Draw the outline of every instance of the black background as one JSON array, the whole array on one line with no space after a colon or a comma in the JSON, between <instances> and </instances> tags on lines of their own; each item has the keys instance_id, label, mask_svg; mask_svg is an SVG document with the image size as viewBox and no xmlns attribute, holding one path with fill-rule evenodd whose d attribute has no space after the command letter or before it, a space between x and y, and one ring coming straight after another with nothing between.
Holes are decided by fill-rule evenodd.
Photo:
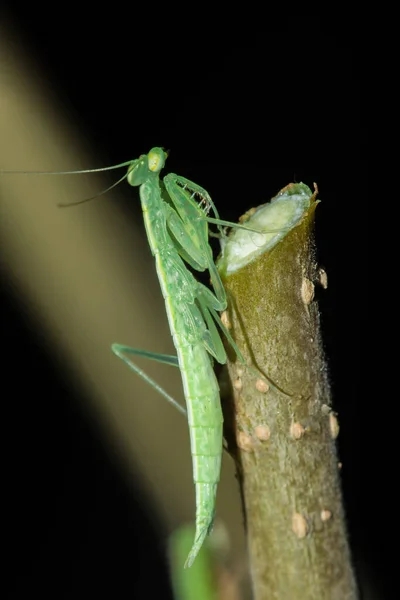
<instances>
[{"instance_id":1,"label":"black background","mask_svg":"<svg viewBox=\"0 0 400 600\"><path fill-rule=\"evenodd\" d=\"M380 590L390 583L389 552L385 547L384 472L375 468L384 452L384 434L377 429L370 444L368 408L373 399L374 380L368 331L367 168L363 151L366 135L362 114L359 81L361 55L354 26L338 18L300 17L271 22L258 34L242 23L236 31L231 23L202 27L193 13L172 24L155 13L144 16L116 5L85 14L67 5L56 5L51 13L33 4L10 9L8 15L20 42L39 65L50 92L100 155L103 166L129 160L157 145L172 150L166 168L199 183L210 191L223 218L235 221L246 208L266 201L290 181L318 182L322 202L317 212L317 243L320 262L328 271L329 289L320 296L324 342L328 358L335 405L341 425L339 441L345 503L354 558L361 578L366 571ZM130 493L114 462L111 449L99 438L96 429L78 408L77 395L51 357L45 342L20 310L17 297L3 278L1 292L1 320L4 386L8 420L2 422L5 431L3 485L7 508L2 514L11 529L6 541L9 568L4 579L9 598L21 598L39 589L41 597L76 598L107 595L118 598L149 597L159 591L167 599L167 566L163 565L155 518L141 492ZM141 219L139 202L126 202L126 213L131 220ZM26 417L26 430L14 431L12 419L23 410ZM14 376L20 350L30 359L23 364L23 377ZM26 447L28 443L30 464L26 462Z\"/></svg>"}]
</instances>

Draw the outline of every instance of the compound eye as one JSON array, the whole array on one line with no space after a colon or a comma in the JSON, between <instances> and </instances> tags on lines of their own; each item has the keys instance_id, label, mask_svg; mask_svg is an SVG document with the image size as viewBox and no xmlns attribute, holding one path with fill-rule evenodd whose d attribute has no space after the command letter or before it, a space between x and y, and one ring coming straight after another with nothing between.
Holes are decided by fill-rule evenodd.
<instances>
[{"instance_id":1,"label":"compound eye","mask_svg":"<svg viewBox=\"0 0 400 600\"><path fill-rule=\"evenodd\" d=\"M156 172L160 171L163 167L165 163L166 155L162 148L153 148L148 155L148 167L151 172Z\"/></svg>"}]
</instances>

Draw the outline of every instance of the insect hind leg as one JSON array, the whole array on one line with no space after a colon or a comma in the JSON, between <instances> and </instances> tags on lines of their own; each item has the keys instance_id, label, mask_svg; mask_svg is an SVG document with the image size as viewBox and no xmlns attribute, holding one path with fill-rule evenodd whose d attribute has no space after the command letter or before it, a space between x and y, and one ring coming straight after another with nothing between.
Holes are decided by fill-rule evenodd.
<instances>
[{"instance_id":1,"label":"insect hind leg","mask_svg":"<svg viewBox=\"0 0 400 600\"><path fill-rule=\"evenodd\" d=\"M225 326L216 310L211 306L209 306L209 310L212 316L221 330L224 334L236 355L238 359L243 365L247 369L252 373L259 378L264 379L271 387L289 397L293 396L281 388L272 380L264 374L258 369L252 367L248 365L244 357L240 351L237 345L226 326Z\"/></svg>"},{"instance_id":2,"label":"insect hind leg","mask_svg":"<svg viewBox=\"0 0 400 600\"><path fill-rule=\"evenodd\" d=\"M126 356L126 354L131 354L172 366L179 367L178 360L176 356L161 354L147 351L126 346L120 344L114 343L111 347L113 353L118 357L133 371L138 375L159 393L182 414L186 416L188 411L182 406L152 378L148 375L137 365Z\"/></svg>"}]
</instances>

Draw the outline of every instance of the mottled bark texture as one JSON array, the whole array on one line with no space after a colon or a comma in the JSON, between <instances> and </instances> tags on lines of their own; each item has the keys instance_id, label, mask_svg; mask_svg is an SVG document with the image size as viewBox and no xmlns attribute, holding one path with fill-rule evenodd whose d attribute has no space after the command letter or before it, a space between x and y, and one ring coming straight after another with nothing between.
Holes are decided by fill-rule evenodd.
<instances>
[{"instance_id":1,"label":"mottled bark texture","mask_svg":"<svg viewBox=\"0 0 400 600\"><path fill-rule=\"evenodd\" d=\"M236 462L243 501L254 595L257 600L354 600L357 594L347 537L341 496L339 467L335 441L338 431L337 417L331 408L330 392L321 338L319 314L314 292L318 285L322 292L327 285L326 273L318 268L312 236L317 194L302 184L289 184L271 203L258 209L254 216L245 215L241 223L257 228L259 210L265 211L264 228L288 227L283 233L267 235L265 246L257 234L236 230L225 246L218 265L229 300L229 307L224 319L251 369L244 367L231 351L228 365L232 389L231 399L224 402L226 434L230 450ZM249 262L240 255L249 251L242 239L254 242L255 252ZM257 378L257 370L265 376Z\"/></svg>"}]
</instances>

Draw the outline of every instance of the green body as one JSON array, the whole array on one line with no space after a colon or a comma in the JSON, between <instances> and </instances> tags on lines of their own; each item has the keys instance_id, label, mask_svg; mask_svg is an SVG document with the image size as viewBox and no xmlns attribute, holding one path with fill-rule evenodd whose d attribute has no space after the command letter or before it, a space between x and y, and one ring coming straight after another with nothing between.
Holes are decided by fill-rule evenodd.
<instances>
[{"instance_id":1,"label":"green body","mask_svg":"<svg viewBox=\"0 0 400 600\"><path fill-rule=\"evenodd\" d=\"M217 312L226 308L225 292L216 269L208 241L208 227L204 211L194 199L195 194L218 215L206 191L189 181L172 174L166 176L162 185L158 174L164 165L166 154L161 148L155 148L146 156L142 156L128 168L128 182L132 185L140 185L140 196L147 235L150 247L155 259L158 278L164 299L172 337L177 353L177 363L170 357L160 358L155 355L149 357L179 366L182 378L190 433L194 480L196 488L196 530L194 543L185 566L191 566L213 524L217 486L220 476L223 441L223 421L218 384L213 368L213 358L222 363L226 363L226 354L214 321L221 326ZM209 270L215 294L196 280L192 273L186 268L184 260L198 271ZM138 373L143 374L123 353L142 354L141 351L114 344L113 351Z\"/></svg>"}]
</instances>

